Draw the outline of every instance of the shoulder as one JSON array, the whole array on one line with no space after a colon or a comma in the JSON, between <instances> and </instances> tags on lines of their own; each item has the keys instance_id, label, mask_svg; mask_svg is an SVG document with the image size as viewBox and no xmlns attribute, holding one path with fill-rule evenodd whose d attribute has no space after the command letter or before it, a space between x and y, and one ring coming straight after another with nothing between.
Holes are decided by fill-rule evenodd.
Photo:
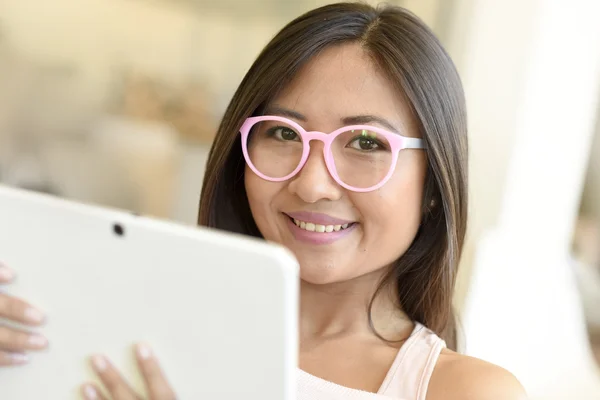
<instances>
[{"instance_id":1,"label":"shoulder","mask_svg":"<svg viewBox=\"0 0 600 400\"><path fill-rule=\"evenodd\" d=\"M426 400L522 400L527 398L524 388L516 378L510 372L496 365L471 357L459 354L449 350L443 350L434 369L430 380Z\"/></svg>"}]
</instances>

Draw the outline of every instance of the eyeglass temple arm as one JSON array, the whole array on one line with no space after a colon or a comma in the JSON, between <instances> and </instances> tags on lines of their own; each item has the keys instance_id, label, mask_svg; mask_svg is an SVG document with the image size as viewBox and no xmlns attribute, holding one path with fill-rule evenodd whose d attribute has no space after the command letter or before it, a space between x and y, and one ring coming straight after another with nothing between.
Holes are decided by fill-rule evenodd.
<instances>
[{"instance_id":1,"label":"eyeglass temple arm","mask_svg":"<svg viewBox=\"0 0 600 400\"><path fill-rule=\"evenodd\" d=\"M403 140L403 148L406 149L426 149L426 146L424 140L419 138L404 137Z\"/></svg>"}]
</instances>

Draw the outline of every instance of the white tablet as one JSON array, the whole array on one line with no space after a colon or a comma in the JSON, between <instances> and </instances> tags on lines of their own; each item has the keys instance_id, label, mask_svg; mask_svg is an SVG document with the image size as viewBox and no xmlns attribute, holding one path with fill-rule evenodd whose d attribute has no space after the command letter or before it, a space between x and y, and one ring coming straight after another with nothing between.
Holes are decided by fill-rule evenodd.
<instances>
[{"instance_id":1,"label":"white tablet","mask_svg":"<svg viewBox=\"0 0 600 400\"><path fill-rule=\"evenodd\" d=\"M274 244L213 230L190 228L103 208L79 204L52 197L8 188L0 186L0 259L18 272L16 283L1 289L22 297L43 309L49 317L43 332L50 340L49 351L32 354L34 360L27 366L0 369L0 399L79 399L79 385L93 377L87 359L89 355L100 352L109 356L138 390L143 389L130 346L137 341L147 341L156 353L180 399L285 400L294 398L297 366L298 264L290 252Z\"/></svg>"}]
</instances>

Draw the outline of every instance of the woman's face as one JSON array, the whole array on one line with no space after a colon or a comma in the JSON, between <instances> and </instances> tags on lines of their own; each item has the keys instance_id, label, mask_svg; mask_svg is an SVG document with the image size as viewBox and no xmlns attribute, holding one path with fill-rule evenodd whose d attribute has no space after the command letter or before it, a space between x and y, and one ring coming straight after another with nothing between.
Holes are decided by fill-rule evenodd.
<instances>
[{"instance_id":1,"label":"woman's face","mask_svg":"<svg viewBox=\"0 0 600 400\"><path fill-rule=\"evenodd\" d=\"M289 181L273 182L262 179L246 166L245 183L248 199L254 220L265 239L282 244L291 250L299 260L301 279L314 284L325 284L346 281L381 270L400 257L413 241L421 221L423 188L426 170L426 155L424 150L413 149L401 151L393 174L388 182L376 191L361 193L346 190L337 183L328 172L323 155L322 142L312 141L309 158L301 171ZM281 114L283 110L292 111L303 118L291 118L307 131L331 132L346 125L342 122L358 116L373 116L385 120L404 136L418 137L418 128L407 101L375 66L358 44L348 44L327 49L303 68L293 81L271 104L266 114ZM315 232L317 225L342 225L349 224L346 229L335 227L333 232ZM385 125L369 121L369 125L389 130ZM298 227L290 216L306 223Z\"/></svg>"}]
</instances>

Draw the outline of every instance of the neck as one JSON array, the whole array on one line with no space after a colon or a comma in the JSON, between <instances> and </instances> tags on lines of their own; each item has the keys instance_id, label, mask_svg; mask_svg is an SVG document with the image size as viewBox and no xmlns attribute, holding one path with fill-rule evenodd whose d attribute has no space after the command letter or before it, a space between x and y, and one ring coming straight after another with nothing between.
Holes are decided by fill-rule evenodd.
<instances>
[{"instance_id":1,"label":"neck","mask_svg":"<svg viewBox=\"0 0 600 400\"><path fill-rule=\"evenodd\" d=\"M350 281L323 285L313 284L302 281L301 286L301 303L300 334L302 339L333 339L349 335L372 336L379 335L389 340L400 340L404 338L407 330L412 329L413 323L398 306L392 288L385 287L374 297L382 278L381 273L374 275L366 275ZM372 326L369 322L369 303L374 299L370 313Z\"/></svg>"}]
</instances>

